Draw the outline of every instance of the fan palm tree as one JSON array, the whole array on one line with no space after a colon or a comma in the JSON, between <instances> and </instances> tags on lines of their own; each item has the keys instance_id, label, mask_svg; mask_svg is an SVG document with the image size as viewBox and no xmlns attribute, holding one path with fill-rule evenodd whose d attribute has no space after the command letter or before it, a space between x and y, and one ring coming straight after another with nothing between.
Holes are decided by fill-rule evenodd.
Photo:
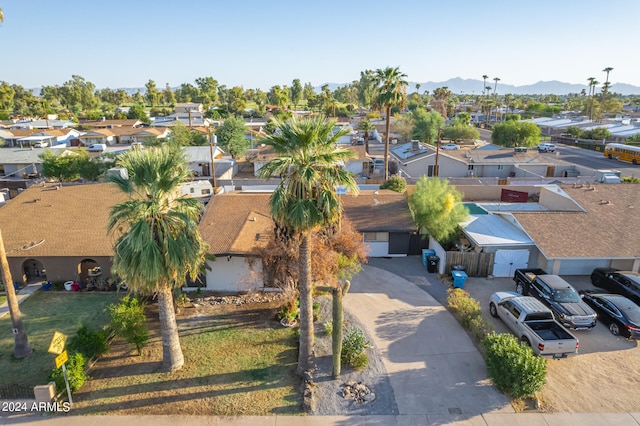
<instances>
[{"instance_id":1,"label":"fan palm tree","mask_svg":"<svg viewBox=\"0 0 640 426\"><path fill-rule=\"evenodd\" d=\"M386 114L385 146L384 155L384 179L387 180L388 174L389 141L390 137L390 123L391 107L396 106L404 108L406 101L406 89L408 82L404 79L408 76L401 72L398 67L394 68L388 67L384 69L377 69L375 76L376 94L373 101L375 107L384 109Z\"/></svg>"},{"instance_id":2,"label":"fan palm tree","mask_svg":"<svg viewBox=\"0 0 640 426\"><path fill-rule=\"evenodd\" d=\"M116 176L110 178L129 198L111 209L108 230L117 237L114 247L113 269L115 273L123 279L133 291L143 294L157 294L163 347L163 368L171 372L182 367L184 360L180 344L174 309L172 289L183 286L187 276L194 280L204 264L208 246L201 238L197 225L203 206L198 200L179 196L179 185L190 177L190 171L180 148L167 146L142 150L131 150L119 157L117 165L128 170L128 179Z\"/></svg>"},{"instance_id":3,"label":"fan palm tree","mask_svg":"<svg viewBox=\"0 0 640 426\"><path fill-rule=\"evenodd\" d=\"M19 359L29 357L32 353L32 349L29 343L22 319L22 314L20 310L16 295L12 277L7 259L3 239L0 231L0 261L2 268L2 276L12 325L14 337L14 356Z\"/></svg>"},{"instance_id":4,"label":"fan palm tree","mask_svg":"<svg viewBox=\"0 0 640 426\"><path fill-rule=\"evenodd\" d=\"M340 163L355 156L353 152L336 146L338 139L347 133L343 130L334 131L335 121L325 122L324 117L320 116L315 118L299 120L295 118L288 122L274 121L277 131L261 140L261 143L272 146L278 156L263 166L258 173L260 177L268 179L273 176L281 176L281 182L270 198L271 213L277 228L286 229L286 233L300 237L299 254L300 334L299 358L297 372L301 374L311 369L313 362L314 342L312 304L312 272L310 268L311 252L311 233L313 229L334 222L339 219L341 212L341 204L336 192L336 186L341 185L357 193L357 185L351 173L341 168Z\"/></svg>"},{"instance_id":5,"label":"fan palm tree","mask_svg":"<svg viewBox=\"0 0 640 426\"><path fill-rule=\"evenodd\" d=\"M607 93L610 86L609 79L609 73L614 69L611 67L607 67L602 71L606 73L606 79L604 85L603 83L602 102L602 108L604 109L605 102Z\"/></svg>"},{"instance_id":6,"label":"fan palm tree","mask_svg":"<svg viewBox=\"0 0 640 426\"><path fill-rule=\"evenodd\" d=\"M360 130L364 131L365 150L368 155L369 145L369 131L377 129L376 128L376 126L367 119L365 119L360 122L358 126L358 130Z\"/></svg>"}]
</instances>

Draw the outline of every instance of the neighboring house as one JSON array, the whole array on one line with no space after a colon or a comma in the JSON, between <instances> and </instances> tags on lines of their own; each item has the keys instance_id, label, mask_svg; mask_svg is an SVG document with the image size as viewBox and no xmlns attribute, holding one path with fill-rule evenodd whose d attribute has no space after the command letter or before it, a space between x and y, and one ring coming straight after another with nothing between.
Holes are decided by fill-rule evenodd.
<instances>
[{"instance_id":1,"label":"neighboring house","mask_svg":"<svg viewBox=\"0 0 640 426\"><path fill-rule=\"evenodd\" d=\"M39 156L45 152L44 148L4 148L0 150L0 175L4 178L17 178L22 179L25 175L41 175L42 171L42 160ZM57 154L63 153L64 149L52 149L51 151Z\"/></svg>"},{"instance_id":2,"label":"neighboring house","mask_svg":"<svg viewBox=\"0 0 640 426\"><path fill-rule=\"evenodd\" d=\"M134 143L143 143L149 138L158 140L165 139L169 136L168 128L149 128L145 127L141 128L129 127L109 127L111 128L98 129L84 135L85 137L89 134L89 138L97 137L101 134L113 136L112 143L114 145L128 145ZM95 142L98 143L108 143L106 142Z\"/></svg>"},{"instance_id":3,"label":"neighboring house","mask_svg":"<svg viewBox=\"0 0 640 426\"><path fill-rule=\"evenodd\" d=\"M79 140L83 146L89 146L95 144L106 144L108 147L114 144L116 140L116 136L112 129L97 129L80 135Z\"/></svg>"},{"instance_id":4,"label":"neighboring house","mask_svg":"<svg viewBox=\"0 0 640 426\"><path fill-rule=\"evenodd\" d=\"M596 267L610 267L627 270L640 271L640 229L633 225L637 220L640 203L637 185L628 184L588 184L584 185L552 185L517 187L525 194L525 199L532 198L539 201L510 203L505 199L503 186L455 186L463 194L466 201L474 200L470 206L473 214L469 220L461 225L472 250L495 254L493 270L493 276L512 276L515 268L540 267L550 273L568 275L588 275Z\"/></svg>"},{"instance_id":5,"label":"neighboring house","mask_svg":"<svg viewBox=\"0 0 640 426\"><path fill-rule=\"evenodd\" d=\"M438 155L439 176L443 178L497 178L503 180L505 184L509 178L524 179L552 180L556 178L570 178L579 176L594 179L594 171L590 169L565 162L552 155L542 154L535 150L530 150L523 152L517 152L511 147L501 149L465 149L445 151L441 150ZM421 143L410 142L391 149L392 156L397 159L399 168L412 178L418 178L423 175L430 176L435 176L435 165L436 161L435 148Z\"/></svg>"},{"instance_id":6,"label":"neighboring house","mask_svg":"<svg viewBox=\"0 0 640 426\"><path fill-rule=\"evenodd\" d=\"M16 130L23 129L21 130L40 129L60 129L77 126L77 123L67 120L61 120L53 119L55 120L39 119L28 119L26 120L19 120L8 126L8 129L12 130Z\"/></svg>"},{"instance_id":7,"label":"neighboring house","mask_svg":"<svg viewBox=\"0 0 640 426\"><path fill-rule=\"evenodd\" d=\"M187 114L191 111L193 113L198 113L202 115L204 111L203 104L201 103L195 103L189 102L187 103L180 103L176 104L174 109L176 113L183 113Z\"/></svg>"},{"instance_id":8,"label":"neighboring house","mask_svg":"<svg viewBox=\"0 0 640 426\"><path fill-rule=\"evenodd\" d=\"M56 185L32 186L5 204L0 210L0 220L6 252L12 276L15 282L25 282L32 278L54 281L85 280L89 269L100 266L106 279L110 277L111 261L113 255L112 238L107 235L107 226L110 209L114 205L125 200L126 196L114 184L90 184L61 186Z\"/></svg>"},{"instance_id":9,"label":"neighboring house","mask_svg":"<svg viewBox=\"0 0 640 426\"><path fill-rule=\"evenodd\" d=\"M27 147L33 145L37 142L47 142L49 147L62 144L68 146L72 145L72 141L76 140L79 136L82 133L72 128L63 128L65 129L41 130L37 129L25 130L0 130L0 140L5 147Z\"/></svg>"},{"instance_id":10,"label":"neighboring house","mask_svg":"<svg viewBox=\"0 0 640 426\"><path fill-rule=\"evenodd\" d=\"M216 256L218 260L209 263L211 270L206 273L206 289L220 291L246 291L263 286L261 260L257 258L254 248L266 246L272 237L274 225L270 214L269 201L270 193L251 193L233 192L225 194L219 194L212 198L202 219L199 226L203 239L210 244L210 252ZM411 236L416 234L416 228L413 223L405 196L391 191L362 191L358 196L346 195L341 196L345 217L351 221L369 248L369 256L405 256L409 253Z\"/></svg>"},{"instance_id":11,"label":"neighboring house","mask_svg":"<svg viewBox=\"0 0 640 426\"><path fill-rule=\"evenodd\" d=\"M229 173L229 159L223 160L223 155L224 153L217 145L212 148L208 145L204 146L188 146L183 148L190 168L195 176L212 176L211 171L211 154L213 150L214 163L214 167L216 171L216 177L227 179L231 179L237 172L237 166L233 160L231 163L231 172ZM227 163L227 167L223 165ZM222 174L226 177L221 177Z\"/></svg>"},{"instance_id":12,"label":"neighboring house","mask_svg":"<svg viewBox=\"0 0 640 426\"><path fill-rule=\"evenodd\" d=\"M137 119L118 119L108 120L104 119L104 120L85 121L81 123L83 126L88 127L94 129L102 129L109 128L107 129L118 128L137 128L144 127L145 123Z\"/></svg>"}]
</instances>

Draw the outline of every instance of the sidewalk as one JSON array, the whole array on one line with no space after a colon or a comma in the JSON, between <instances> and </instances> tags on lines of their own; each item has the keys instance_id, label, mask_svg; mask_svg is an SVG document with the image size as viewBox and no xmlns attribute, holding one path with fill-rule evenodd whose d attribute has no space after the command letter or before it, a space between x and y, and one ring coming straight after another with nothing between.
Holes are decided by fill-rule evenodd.
<instances>
[{"instance_id":1,"label":"sidewalk","mask_svg":"<svg viewBox=\"0 0 640 426\"><path fill-rule=\"evenodd\" d=\"M18 303L21 303L32 294L42 288L42 281L37 283L31 283L26 286L18 291L17 295ZM0 319L9 313L8 301L0 305Z\"/></svg>"}]
</instances>

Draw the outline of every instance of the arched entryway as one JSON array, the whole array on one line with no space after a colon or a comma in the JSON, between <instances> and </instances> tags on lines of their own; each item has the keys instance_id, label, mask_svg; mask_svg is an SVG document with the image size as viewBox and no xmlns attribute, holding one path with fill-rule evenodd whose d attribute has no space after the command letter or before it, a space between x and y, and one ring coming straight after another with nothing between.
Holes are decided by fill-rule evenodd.
<instances>
[{"instance_id":1,"label":"arched entryway","mask_svg":"<svg viewBox=\"0 0 640 426\"><path fill-rule=\"evenodd\" d=\"M25 260L22 265L22 274L23 272L22 281L25 283L40 281L46 280L46 270L44 264L40 261L36 259L31 258Z\"/></svg>"},{"instance_id":2,"label":"arched entryway","mask_svg":"<svg viewBox=\"0 0 640 426\"><path fill-rule=\"evenodd\" d=\"M78 263L77 269L79 282L83 284L87 284L91 279L98 279L102 277L102 269L100 264L96 261L92 259L84 259Z\"/></svg>"}]
</instances>

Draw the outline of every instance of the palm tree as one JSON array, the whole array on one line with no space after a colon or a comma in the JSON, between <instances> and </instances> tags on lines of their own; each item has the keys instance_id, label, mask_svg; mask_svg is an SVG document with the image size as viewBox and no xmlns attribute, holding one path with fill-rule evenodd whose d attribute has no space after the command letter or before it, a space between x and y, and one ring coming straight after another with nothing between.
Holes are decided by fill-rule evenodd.
<instances>
[{"instance_id":1,"label":"palm tree","mask_svg":"<svg viewBox=\"0 0 640 426\"><path fill-rule=\"evenodd\" d=\"M268 179L273 176L281 176L281 182L270 198L271 213L278 229L286 229L286 233L300 238L299 253L300 333L299 357L297 370L300 375L311 369L313 364L314 342L312 304L312 272L310 268L311 250L311 233L314 228L332 223L339 219L341 212L341 204L336 192L336 186L343 185L357 193L357 185L352 175L341 167L339 163L355 156L351 151L336 147L337 140L347 133L342 129L334 132L335 121L325 122L324 117L320 116L312 119L293 119L286 123L273 118L277 131L261 140L264 144L272 146L275 152L279 155L261 168L258 173L260 177Z\"/></svg>"},{"instance_id":2,"label":"palm tree","mask_svg":"<svg viewBox=\"0 0 640 426\"><path fill-rule=\"evenodd\" d=\"M587 79L589 83L588 85L589 87L589 95L588 93L589 98L587 104L587 109L586 113L590 120L592 119L592 108L591 104L592 90L594 83L596 79L594 77L590 77Z\"/></svg>"},{"instance_id":3,"label":"palm tree","mask_svg":"<svg viewBox=\"0 0 640 426\"><path fill-rule=\"evenodd\" d=\"M483 80L483 95L486 94L486 81L489 77L486 75L484 75L482 76Z\"/></svg>"},{"instance_id":4,"label":"palm tree","mask_svg":"<svg viewBox=\"0 0 640 426\"><path fill-rule=\"evenodd\" d=\"M198 200L179 196L179 185L192 174L180 148L167 146L142 150L131 150L119 157L118 165L128 171L128 179L117 176L110 178L123 192L129 196L128 200L114 206L110 212L109 231L117 236L114 246L113 270L136 292L148 295L157 294L158 299L163 351L162 367L170 372L182 367L184 360L180 344L174 309L172 290L183 285L187 276L195 279L203 266L208 247L199 234L197 225L203 206Z\"/></svg>"},{"instance_id":5,"label":"palm tree","mask_svg":"<svg viewBox=\"0 0 640 426\"><path fill-rule=\"evenodd\" d=\"M387 180L388 176L389 140L390 136L390 123L391 107L396 106L404 108L406 101L406 89L408 82L404 79L408 76L401 72L398 67L394 68L388 67L384 69L377 69L375 76L376 94L373 100L374 106L378 108L384 108L386 113L385 145L384 156L384 179Z\"/></svg>"},{"instance_id":6,"label":"palm tree","mask_svg":"<svg viewBox=\"0 0 640 426\"><path fill-rule=\"evenodd\" d=\"M606 74L606 80L603 86L602 99L602 108L604 112L604 110L606 97L608 90L610 86L609 81L609 73L614 69L611 67L607 67L602 71L607 73Z\"/></svg>"},{"instance_id":7,"label":"palm tree","mask_svg":"<svg viewBox=\"0 0 640 426\"><path fill-rule=\"evenodd\" d=\"M493 89L489 86L486 86L485 88L486 92L485 99L485 108L489 106L489 101L488 96L489 98L489 92ZM491 112L491 108L489 107L486 114L485 119L485 124L488 124Z\"/></svg>"},{"instance_id":8,"label":"palm tree","mask_svg":"<svg viewBox=\"0 0 640 426\"><path fill-rule=\"evenodd\" d=\"M367 119L365 119L360 122L358 126L358 130L360 130L364 131L365 150L368 155L369 143L369 131L377 129L376 128L376 126Z\"/></svg>"},{"instance_id":9,"label":"palm tree","mask_svg":"<svg viewBox=\"0 0 640 426\"><path fill-rule=\"evenodd\" d=\"M0 261L2 268L2 276L13 330L14 338L14 356L19 359L29 357L32 353L32 349L29 343L22 319L22 314L20 310L16 295L12 277L7 259L3 239L0 231Z\"/></svg>"},{"instance_id":10,"label":"palm tree","mask_svg":"<svg viewBox=\"0 0 640 426\"><path fill-rule=\"evenodd\" d=\"M502 80L498 77L494 77L493 79L495 83L494 84L494 94L496 109L496 122L497 124L498 108L498 104L497 85L498 81Z\"/></svg>"}]
</instances>

